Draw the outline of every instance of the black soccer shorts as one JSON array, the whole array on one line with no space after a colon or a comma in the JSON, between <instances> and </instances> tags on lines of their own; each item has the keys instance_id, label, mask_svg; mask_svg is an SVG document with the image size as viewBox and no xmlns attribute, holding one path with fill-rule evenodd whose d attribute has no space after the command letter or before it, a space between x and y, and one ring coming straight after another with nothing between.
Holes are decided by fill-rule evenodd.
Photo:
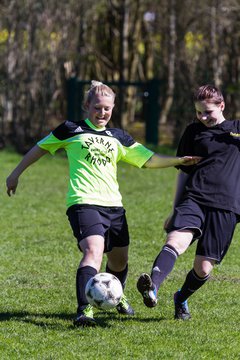
<instances>
[{"instance_id":1,"label":"black soccer shorts","mask_svg":"<svg viewBox=\"0 0 240 360\"><path fill-rule=\"evenodd\" d=\"M78 242L78 248L81 240L89 236L94 235L101 235L105 240L105 245L104 252L109 252L115 247L124 247L129 245L129 234L125 211L124 207L107 207L92 205L74 205L69 207L67 211L67 215L74 235Z\"/></svg>"},{"instance_id":2,"label":"black soccer shorts","mask_svg":"<svg viewBox=\"0 0 240 360\"><path fill-rule=\"evenodd\" d=\"M233 212L215 208L208 207L197 203L191 199L184 199L175 209L171 223L167 231L168 233L174 230L192 230L194 234L193 243L197 238L198 240L196 251L196 255L198 255L215 260L219 264L226 254L231 243L236 224L239 222L239 216Z\"/></svg>"}]
</instances>

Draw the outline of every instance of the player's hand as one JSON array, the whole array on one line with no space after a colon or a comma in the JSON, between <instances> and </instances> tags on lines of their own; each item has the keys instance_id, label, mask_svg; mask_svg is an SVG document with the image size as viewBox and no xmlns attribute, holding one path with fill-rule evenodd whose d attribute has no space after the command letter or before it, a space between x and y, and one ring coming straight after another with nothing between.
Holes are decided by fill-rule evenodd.
<instances>
[{"instance_id":1,"label":"player's hand","mask_svg":"<svg viewBox=\"0 0 240 360\"><path fill-rule=\"evenodd\" d=\"M7 191L8 196L10 196L14 194L15 194L17 186L18 186L18 178L10 175L7 179L6 181Z\"/></svg>"},{"instance_id":2,"label":"player's hand","mask_svg":"<svg viewBox=\"0 0 240 360\"><path fill-rule=\"evenodd\" d=\"M197 163L203 159L203 157L197 156L186 156L179 158L181 166L182 165L189 166L197 164Z\"/></svg>"}]
</instances>

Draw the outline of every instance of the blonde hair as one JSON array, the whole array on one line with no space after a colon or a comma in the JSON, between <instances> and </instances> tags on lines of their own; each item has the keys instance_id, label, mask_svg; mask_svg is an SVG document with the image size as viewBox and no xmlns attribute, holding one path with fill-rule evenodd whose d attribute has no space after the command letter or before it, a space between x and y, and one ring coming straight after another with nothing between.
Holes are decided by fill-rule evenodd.
<instances>
[{"instance_id":1,"label":"blonde hair","mask_svg":"<svg viewBox=\"0 0 240 360\"><path fill-rule=\"evenodd\" d=\"M86 91L83 103L83 108L86 109L86 104L91 102L92 98L97 94L101 95L102 96L108 96L113 98L113 101L115 101L116 94L114 92L110 87L106 85L99 81L93 80L92 79L90 89L87 91Z\"/></svg>"}]
</instances>

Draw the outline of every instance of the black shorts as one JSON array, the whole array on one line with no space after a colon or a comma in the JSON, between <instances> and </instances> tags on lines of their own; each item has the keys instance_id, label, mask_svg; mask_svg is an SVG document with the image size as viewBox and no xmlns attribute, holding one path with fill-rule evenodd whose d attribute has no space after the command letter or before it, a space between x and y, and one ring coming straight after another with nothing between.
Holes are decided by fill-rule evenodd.
<instances>
[{"instance_id":1,"label":"black shorts","mask_svg":"<svg viewBox=\"0 0 240 360\"><path fill-rule=\"evenodd\" d=\"M192 230L194 234L193 241L198 239L196 254L205 257L216 260L217 263L220 263L224 257L231 243L236 224L239 220L239 215L236 214L230 211L208 207L202 205L197 203L191 199L184 199L175 209L171 223L166 232L185 229Z\"/></svg>"},{"instance_id":2,"label":"black shorts","mask_svg":"<svg viewBox=\"0 0 240 360\"><path fill-rule=\"evenodd\" d=\"M109 252L115 247L124 247L129 245L129 235L127 222L125 214L125 209L122 207L107 207L91 205L74 205L67 209L67 215L75 237L76 237L78 242L78 247L81 240L89 236L94 235L101 235L105 240L105 245L104 252Z\"/></svg>"}]
</instances>

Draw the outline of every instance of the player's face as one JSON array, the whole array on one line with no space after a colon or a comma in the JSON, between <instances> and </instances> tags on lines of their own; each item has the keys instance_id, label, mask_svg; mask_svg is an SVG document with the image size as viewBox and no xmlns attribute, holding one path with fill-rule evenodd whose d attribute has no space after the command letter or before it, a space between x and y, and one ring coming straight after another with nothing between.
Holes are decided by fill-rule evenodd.
<instances>
[{"instance_id":1,"label":"player's face","mask_svg":"<svg viewBox=\"0 0 240 360\"><path fill-rule=\"evenodd\" d=\"M223 122L225 119L223 115L223 111L225 107L225 106L224 102L223 102L219 104L215 104L207 101L200 101L195 103L196 115L198 120L203 123L206 127L212 127Z\"/></svg>"},{"instance_id":2,"label":"player's face","mask_svg":"<svg viewBox=\"0 0 240 360\"><path fill-rule=\"evenodd\" d=\"M114 100L112 96L104 96L97 94L92 98L92 99L90 103L87 104L88 108L88 113L89 119L92 123L94 125L99 128L104 127L106 126L110 119L112 114L112 112L114 105Z\"/></svg>"}]
</instances>

